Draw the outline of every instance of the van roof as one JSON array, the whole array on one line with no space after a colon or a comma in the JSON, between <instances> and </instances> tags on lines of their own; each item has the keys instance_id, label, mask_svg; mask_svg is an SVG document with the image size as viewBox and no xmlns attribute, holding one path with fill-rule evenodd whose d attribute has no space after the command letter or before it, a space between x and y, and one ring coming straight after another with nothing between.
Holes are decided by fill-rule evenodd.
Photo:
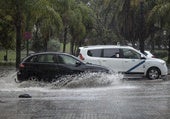
<instances>
[{"instance_id":1,"label":"van roof","mask_svg":"<svg viewBox=\"0 0 170 119\"><path fill-rule=\"evenodd\" d=\"M94 49L107 48L132 48L130 46L126 46L112 45L93 45L89 46L83 46L78 48L81 49Z\"/></svg>"}]
</instances>

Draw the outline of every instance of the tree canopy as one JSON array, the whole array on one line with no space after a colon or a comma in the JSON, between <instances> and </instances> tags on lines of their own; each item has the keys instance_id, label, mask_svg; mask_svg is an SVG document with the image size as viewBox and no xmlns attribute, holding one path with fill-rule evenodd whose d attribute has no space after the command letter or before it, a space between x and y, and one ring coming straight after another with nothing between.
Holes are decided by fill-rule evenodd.
<instances>
[{"instance_id":1,"label":"tree canopy","mask_svg":"<svg viewBox=\"0 0 170 119\"><path fill-rule=\"evenodd\" d=\"M170 43L166 41L170 38L170 23L169 19L170 15L169 11L170 9L170 4L169 0L23 0L1 0L0 5L0 45L5 49L16 48L16 68L20 62L21 56L21 52L22 48L21 45L24 46L25 42L23 35L25 32L29 32L32 34L31 43L31 50L34 50L36 52L44 51L48 51L49 45L51 44L50 40L56 40L57 44L62 43L63 45L63 52L66 52L66 44L70 43L70 53L76 55L79 46L85 45L110 44L115 44L119 43L123 45L132 44L132 46L139 49L143 51L145 48L149 48L154 51L155 45L169 47ZM147 43L151 43L150 45L146 45Z\"/></svg>"}]
</instances>

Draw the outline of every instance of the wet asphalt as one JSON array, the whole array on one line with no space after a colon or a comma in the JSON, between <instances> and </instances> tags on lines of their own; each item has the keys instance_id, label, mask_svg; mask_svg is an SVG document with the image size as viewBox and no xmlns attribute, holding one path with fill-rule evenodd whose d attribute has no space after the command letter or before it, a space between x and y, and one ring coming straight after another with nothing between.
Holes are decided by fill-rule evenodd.
<instances>
[{"instance_id":1,"label":"wet asphalt","mask_svg":"<svg viewBox=\"0 0 170 119\"><path fill-rule=\"evenodd\" d=\"M1 73L0 83L0 119L170 119L170 76L168 76L167 80L157 79L159 80L137 79L114 79L111 85L98 86L94 87L86 87L82 86L73 88L52 88L51 86L38 83L37 85L30 84L26 83L20 84L16 84L13 79L13 75L15 74L13 69L11 69L7 72ZM18 98L22 94L28 94L32 97L28 98ZM10 77L6 75L10 73Z\"/></svg>"}]
</instances>

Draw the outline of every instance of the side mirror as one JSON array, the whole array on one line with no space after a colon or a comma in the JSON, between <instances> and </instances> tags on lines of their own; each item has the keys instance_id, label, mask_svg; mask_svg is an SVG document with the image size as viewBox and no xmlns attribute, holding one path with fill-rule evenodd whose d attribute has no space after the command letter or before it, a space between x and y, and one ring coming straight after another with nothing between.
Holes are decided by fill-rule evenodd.
<instances>
[{"instance_id":1,"label":"side mirror","mask_svg":"<svg viewBox=\"0 0 170 119\"><path fill-rule=\"evenodd\" d=\"M76 62L76 67L80 66L81 64L81 62L77 61Z\"/></svg>"},{"instance_id":2,"label":"side mirror","mask_svg":"<svg viewBox=\"0 0 170 119\"><path fill-rule=\"evenodd\" d=\"M147 58L143 55L142 54L140 59L145 59Z\"/></svg>"},{"instance_id":3,"label":"side mirror","mask_svg":"<svg viewBox=\"0 0 170 119\"><path fill-rule=\"evenodd\" d=\"M147 59L145 57L141 57L141 59Z\"/></svg>"}]
</instances>

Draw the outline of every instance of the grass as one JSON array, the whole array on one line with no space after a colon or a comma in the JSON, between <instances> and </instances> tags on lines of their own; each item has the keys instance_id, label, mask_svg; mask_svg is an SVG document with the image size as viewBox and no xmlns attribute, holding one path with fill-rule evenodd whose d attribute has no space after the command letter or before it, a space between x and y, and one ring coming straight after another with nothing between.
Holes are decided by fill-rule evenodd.
<instances>
[{"instance_id":1,"label":"grass","mask_svg":"<svg viewBox=\"0 0 170 119\"><path fill-rule=\"evenodd\" d=\"M69 42L66 46L66 53L70 53L70 44ZM64 51L63 50L63 44L61 44L60 52Z\"/></svg>"},{"instance_id":2,"label":"grass","mask_svg":"<svg viewBox=\"0 0 170 119\"><path fill-rule=\"evenodd\" d=\"M15 51L11 50L9 50L8 53L8 62L15 62L16 55ZM4 50L0 50L0 62L3 62L4 60L4 55L6 55L6 52Z\"/></svg>"}]
</instances>

